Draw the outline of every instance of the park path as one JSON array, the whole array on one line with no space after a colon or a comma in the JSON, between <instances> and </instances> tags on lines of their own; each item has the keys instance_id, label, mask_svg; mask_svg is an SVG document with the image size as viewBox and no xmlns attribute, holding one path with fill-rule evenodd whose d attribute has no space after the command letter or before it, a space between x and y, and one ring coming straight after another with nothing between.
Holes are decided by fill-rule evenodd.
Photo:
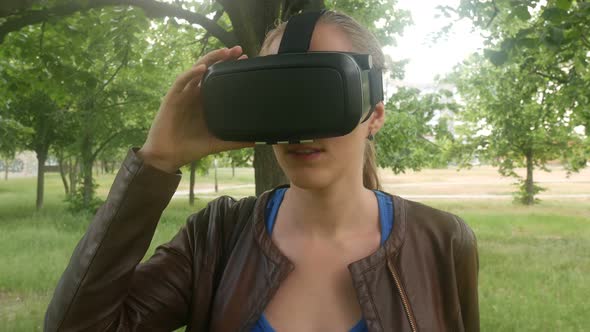
<instances>
[{"instance_id":1,"label":"park path","mask_svg":"<svg viewBox=\"0 0 590 332\"><path fill-rule=\"evenodd\" d=\"M401 194L401 196L407 199L423 200L466 199L492 199L496 200L513 199L513 196L509 194ZM388 188L420 186L421 185L425 186L448 185L461 185L466 184L472 185L475 183L469 182L464 183L434 182L423 182L419 183L409 183L390 185L392 184L385 184L384 186ZM540 199L562 199L566 198L577 199L590 199L590 194L583 193L581 194L539 194L535 196ZM195 190L195 194L207 197L217 197L213 188L201 188ZM247 184L243 185L218 186L220 192L227 190L254 188L254 184ZM185 197L189 195L189 190L179 190L175 192L174 197ZM569 182L567 181L554 181L557 182Z\"/></svg>"},{"instance_id":2,"label":"park path","mask_svg":"<svg viewBox=\"0 0 590 332\"><path fill-rule=\"evenodd\" d=\"M412 199L419 200L424 199L428 200L435 199L473 199L477 200L490 199L495 199L499 200L508 199L512 199L515 197L513 195L503 194L451 194L429 195L402 194L401 196L407 199ZM539 194L534 197L541 199L561 199L565 198L580 199L590 199L590 194Z\"/></svg>"},{"instance_id":3,"label":"park path","mask_svg":"<svg viewBox=\"0 0 590 332\"><path fill-rule=\"evenodd\" d=\"M244 185L238 185L222 186L218 186L219 191L238 189L252 188L256 188L254 184L246 184ZM214 194L215 192L214 188L199 188L195 189L195 194ZM179 197L188 196L189 194L189 190L177 190L174 195L174 197Z\"/></svg>"},{"instance_id":4,"label":"park path","mask_svg":"<svg viewBox=\"0 0 590 332\"><path fill-rule=\"evenodd\" d=\"M484 185L511 184L515 182L514 179L502 179L498 180L494 180L484 181L478 180L477 182L471 181L447 181L425 182L392 183L384 183L384 186L395 188L413 187L430 186L443 186L472 185ZM579 184L590 184L590 180L585 181L566 179L561 180L535 180L536 184L572 184L572 183Z\"/></svg>"}]
</instances>

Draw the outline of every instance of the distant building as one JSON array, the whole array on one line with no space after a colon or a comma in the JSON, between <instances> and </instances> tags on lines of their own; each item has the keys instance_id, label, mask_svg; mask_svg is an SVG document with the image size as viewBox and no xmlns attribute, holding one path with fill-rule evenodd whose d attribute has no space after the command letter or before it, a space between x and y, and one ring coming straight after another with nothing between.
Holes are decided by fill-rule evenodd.
<instances>
[{"instance_id":1,"label":"distant building","mask_svg":"<svg viewBox=\"0 0 590 332\"><path fill-rule=\"evenodd\" d=\"M8 178L17 177L26 177L37 176L37 161L35 153L32 151L24 151L19 153L18 153L14 159L10 161L0 160L0 173L3 179L6 174L6 163L8 163Z\"/></svg>"}]
</instances>

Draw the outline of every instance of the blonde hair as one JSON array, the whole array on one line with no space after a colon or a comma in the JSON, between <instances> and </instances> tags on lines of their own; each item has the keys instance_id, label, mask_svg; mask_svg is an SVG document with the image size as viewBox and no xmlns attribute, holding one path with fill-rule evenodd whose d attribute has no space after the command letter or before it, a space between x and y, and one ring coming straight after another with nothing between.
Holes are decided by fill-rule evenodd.
<instances>
[{"instance_id":1,"label":"blonde hair","mask_svg":"<svg viewBox=\"0 0 590 332\"><path fill-rule=\"evenodd\" d=\"M354 48L354 52L370 54L372 57L374 67L385 70L385 59L380 44L373 34L351 17L345 14L334 11L327 11L318 19L318 23L337 25L348 37ZM364 151L363 178L363 185L369 189L382 189L378 176L374 142L367 139ZM267 54L271 52L270 48L278 38L282 36L285 30L287 22L279 22L276 27L268 32L261 48L260 54Z\"/></svg>"}]
</instances>

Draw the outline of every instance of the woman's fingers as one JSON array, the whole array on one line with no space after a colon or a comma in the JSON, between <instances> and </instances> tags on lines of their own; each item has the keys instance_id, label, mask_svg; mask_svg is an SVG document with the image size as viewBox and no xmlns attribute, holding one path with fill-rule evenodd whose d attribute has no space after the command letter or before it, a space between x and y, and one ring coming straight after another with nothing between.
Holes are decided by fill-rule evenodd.
<instances>
[{"instance_id":1,"label":"woman's fingers","mask_svg":"<svg viewBox=\"0 0 590 332\"><path fill-rule=\"evenodd\" d=\"M255 147L255 143L253 142L246 142L228 141L224 141L217 138L214 138L214 142L215 146L213 150L214 150L215 153L220 152L245 148L251 147Z\"/></svg>"},{"instance_id":2,"label":"woman's fingers","mask_svg":"<svg viewBox=\"0 0 590 332\"><path fill-rule=\"evenodd\" d=\"M202 73L200 75L205 72L206 68L203 64L198 66L194 67L178 76L172 86L171 90L178 93L183 91L185 87L194 77L200 73Z\"/></svg>"},{"instance_id":3,"label":"woman's fingers","mask_svg":"<svg viewBox=\"0 0 590 332\"><path fill-rule=\"evenodd\" d=\"M224 61L228 59L235 58L242 54L242 48L239 46L235 46L229 49L225 48L216 50L208 53L197 61L196 65L204 64L208 67L218 62Z\"/></svg>"},{"instance_id":4,"label":"woman's fingers","mask_svg":"<svg viewBox=\"0 0 590 332\"><path fill-rule=\"evenodd\" d=\"M234 59L241 55L243 52L241 46L235 46L229 49L229 58L234 58Z\"/></svg>"},{"instance_id":5,"label":"woman's fingers","mask_svg":"<svg viewBox=\"0 0 590 332\"><path fill-rule=\"evenodd\" d=\"M185 85L184 90L190 90L198 87L207 69L207 67L203 64L196 67L194 68L196 69L200 67L203 67L196 71L191 80Z\"/></svg>"},{"instance_id":6,"label":"woman's fingers","mask_svg":"<svg viewBox=\"0 0 590 332\"><path fill-rule=\"evenodd\" d=\"M207 67L224 58L229 54L229 50L227 48L223 48L208 53L200 59L199 59L195 65L196 66L203 64L205 64Z\"/></svg>"},{"instance_id":7,"label":"woman's fingers","mask_svg":"<svg viewBox=\"0 0 590 332\"><path fill-rule=\"evenodd\" d=\"M214 63L215 64L219 63L233 60L237 60L242 54L242 50L241 47L237 46L233 47L235 48L229 49L227 57L223 58L219 60Z\"/></svg>"},{"instance_id":8,"label":"woman's fingers","mask_svg":"<svg viewBox=\"0 0 590 332\"><path fill-rule=\"evenodd\" d=\"M242 50L241 46L235 46L229 49L226 48L213 51L208 53L195 64L192 70L194 74L187 82L185 75L181 75L183 79L179 84L184 83L183 90L186 90L198 87L201 80L207 68L214 64L230 60L240 60L249 58L246 54L242 54ZM204 66L202 72L198 69L200 66Z\"/></svg>"},{"instance_id":9,"label":"woman's fingers","mask_svg":"<svg viewBox=\"0 0 590 332\"><path fill-rule=\"evenodd\" d=\"M247 54L242 54L242 48L239 46L235 46L229 49L225 48L216 50L208 53L200 59L191 69L177 77L176 81L173 85L172 90L176 92L182 92L182 91L199 85L201 79L207 68L214 64L232 59L243 59L247 58Z\"/></svg>"}]
</instances>

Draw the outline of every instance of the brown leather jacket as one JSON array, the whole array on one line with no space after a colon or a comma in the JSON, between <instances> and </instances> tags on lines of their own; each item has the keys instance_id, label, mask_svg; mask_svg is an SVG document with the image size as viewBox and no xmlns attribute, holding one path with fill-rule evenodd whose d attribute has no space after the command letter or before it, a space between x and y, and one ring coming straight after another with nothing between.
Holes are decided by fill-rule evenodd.
<instances>
[{"instance_id":1,"label":"brown leather jacket","mask_svg":"<svg viewBox=\"0 0 590 332\"><path fill-rule=\"evenodd\" d=\"M169 243L159 246L149 261L139 264L147 250L162 212L169 202L180 180L180 175L164 173L145 164L131 150L114 182L106 202L97 213L88 230L77 246L69 263L57 286L45 318L45 331L171 331L185 325L188 331L249 331L293 266L274 244L265 229L264 214L269 192L257 198L247 198L237 201L229 197L222 197L209 203L206 208L189 217L186 224ZM479 331L479 321L477 284L478 260L475 235L462 220L451 214L394 196L394 226L391 236L375 253L348 266L369 331Z\"/></svg>"}]
</instances>

